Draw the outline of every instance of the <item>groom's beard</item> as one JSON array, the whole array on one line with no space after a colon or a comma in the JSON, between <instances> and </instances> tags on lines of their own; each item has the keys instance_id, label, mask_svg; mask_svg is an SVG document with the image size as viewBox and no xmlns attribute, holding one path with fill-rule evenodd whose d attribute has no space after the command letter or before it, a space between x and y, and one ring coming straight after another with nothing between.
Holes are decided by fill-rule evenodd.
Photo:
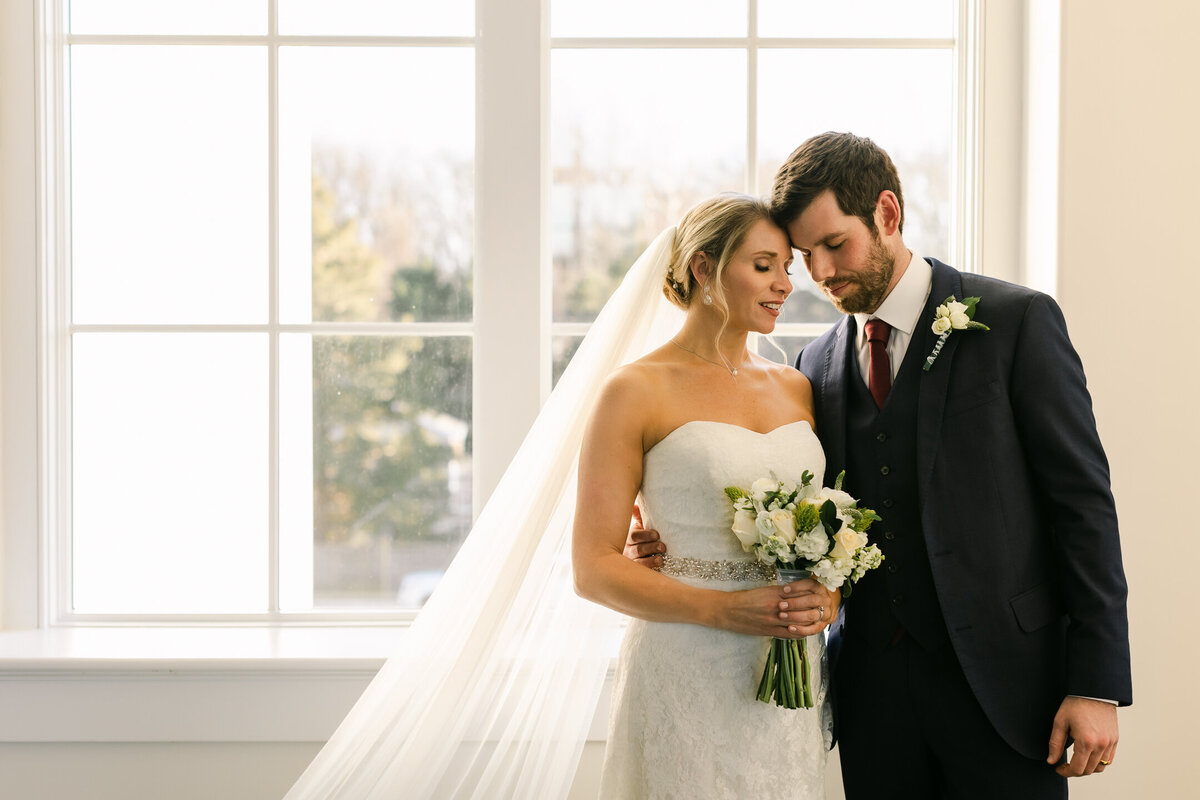
<instances>
[{"instance_id":1,"label":"groom's beard","mask_svg":"<svg viewBox=\"0 0 1200 800\"><path fill-rule=\"evenodd\" d=\"M837 276L822 283L821 288L836 308L844 314L864 313L872 313L877 310L886 295L894 273L895 257L883 244L876 232L862 268L852 275L846 276ZM832 295L826 287L839 285L844 283L852 284L840 297Z\"/></svg>"}]
</instances>

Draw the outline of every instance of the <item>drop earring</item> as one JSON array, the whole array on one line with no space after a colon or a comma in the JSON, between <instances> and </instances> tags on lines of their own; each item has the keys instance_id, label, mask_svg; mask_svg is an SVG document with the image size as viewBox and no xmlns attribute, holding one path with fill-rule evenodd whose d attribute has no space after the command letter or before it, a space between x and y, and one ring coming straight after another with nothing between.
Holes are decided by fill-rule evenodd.
<instances>
[{"instance_id":1,"label":"drop earring","mask_svg":"<svg viewBox=\"0 0 1200 800\"><path fill-rule=\"evenodd\" d=\"M706 284L704 287L703 304L709 306L713 305L713 299L710 293L709 289Z\"/></svg>"}]
</instances>

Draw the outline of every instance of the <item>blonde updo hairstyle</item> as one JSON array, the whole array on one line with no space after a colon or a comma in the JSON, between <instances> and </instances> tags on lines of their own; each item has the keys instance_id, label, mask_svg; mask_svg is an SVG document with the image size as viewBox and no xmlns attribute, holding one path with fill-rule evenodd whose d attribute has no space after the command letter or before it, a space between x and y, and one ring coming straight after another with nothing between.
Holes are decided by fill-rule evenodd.
<instances>
[{"instance_id":1,"label":"blonde updo hairstyle","mask_svg":"<svg viewBox=\"0 0 1200 800\"><path fill-rule=\"evenodd\" d=\"M738 193L724 193L701 202L688 211L680 221L674 237L663 293L675 305L686 310L695 302L700 302L706 284L713 299L712 307L723 316L722 330L730 317L722 283L723 273L730 259L742 244L750 229L760 220L772 221L768 205L758 198ZM708 271L704 286L697 280L690 267L693 256L698 252L707 255Z\"/></svg>"}]
</instances>

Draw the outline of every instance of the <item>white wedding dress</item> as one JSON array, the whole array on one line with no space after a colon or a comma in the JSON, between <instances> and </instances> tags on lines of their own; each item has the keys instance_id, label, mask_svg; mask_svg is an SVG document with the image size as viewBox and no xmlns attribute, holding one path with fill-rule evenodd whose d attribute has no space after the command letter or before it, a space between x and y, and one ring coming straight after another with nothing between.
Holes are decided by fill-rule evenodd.
<instances>
[{"instance_id":1,"label":"white wedding dress","mask_svg":"<svg viewBox=\"0 0 1200 800\"><path fill-rule=\"evenodd\" d=\"M600 793L601 800L719 800L755 797L788 800L823 798L826 756L831 743L831 720L825 699L827 674L814 686L815 708L790 710L755 700L770 640L691 624L657 623L634 619L629 623L620 651ZM808 422L793 422L764 434L721 422L692 421L677 428L645 454L640 504L646 528L658 530L669 555L662 572L689 585L730 591L773 583L731 533L732 508L723 491L727 485L748 488L754 480L771 476L798 481L805 469L820 477L826 464L821 446ZM810 664L822 664L822 636L808 637Z\"/></svg>"}]
</instances>

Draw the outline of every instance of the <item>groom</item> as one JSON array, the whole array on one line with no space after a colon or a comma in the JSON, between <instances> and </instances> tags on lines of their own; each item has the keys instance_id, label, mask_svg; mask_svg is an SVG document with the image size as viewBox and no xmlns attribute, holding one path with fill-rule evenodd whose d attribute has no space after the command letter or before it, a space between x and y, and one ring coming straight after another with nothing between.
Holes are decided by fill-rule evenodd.
<instances>
[{"instance_id":1,"label":"groom","mask_svg":"<svg viewBox=\"0 0 1200 800\"><path fill-rule=\"evenodd\" d=\"M776 175L771 201L773 214L805 261L811 277L846 317L802 351L796 365L812 381L817 428L827 455L826 483L845 469L847 490L884 518L871 532L886 557L882 567L862 578L831 628L830 650L844 786L849 800L891 798L1061 798L1067 796L1066 777L1102 772L1115 758L1118 706L1131 703L1126 589L1106 458L1099 441L1081 364L1068 338L1063 316L1052 298L1022 287L957 270L911 252L902 241L904 208L900 182L889 156L867 138L828 132L802 143ZM952 296L957 302L977 297L972 328L961 306L947 304L935 334L938 309ZM660 545L631 533L629 553L644 556ZM1067 738L1074 739L1073 756L1065 761Z\"/></svg>"}]
</instances>

